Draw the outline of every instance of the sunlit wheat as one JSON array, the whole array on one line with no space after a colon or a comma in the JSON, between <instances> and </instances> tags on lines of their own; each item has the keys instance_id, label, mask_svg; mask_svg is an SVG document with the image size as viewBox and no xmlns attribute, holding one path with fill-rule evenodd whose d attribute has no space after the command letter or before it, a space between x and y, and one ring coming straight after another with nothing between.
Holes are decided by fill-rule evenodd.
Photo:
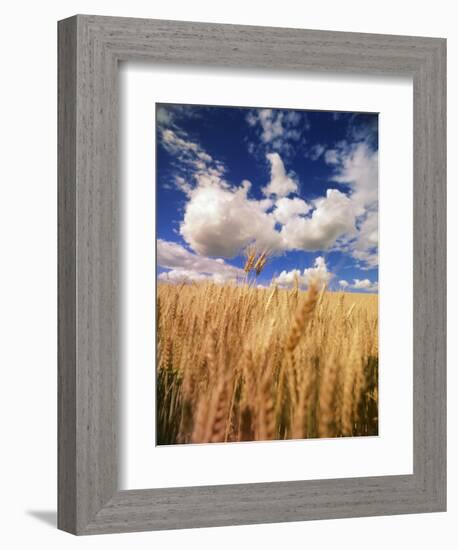
<instances>
[{"instance_id":1,"label":"sunlit wheat","mask_svg":"<svg viewBox=\"0 0 458 550\"><path fill-rule=\"evenodd\" d=\"M312 283L307 291L302 291L297 284L291 291L274 286L267 289L259 288L247 281L243 284L218 285L208 282L176 285L165 283L158 284L157 335L157 444L192 443L376 435L378 431L378 295L333 293ZM253 249L247 252L246 274L263 268L268 256L265 252L259 254Z\"/></svg>"}]
</instances>

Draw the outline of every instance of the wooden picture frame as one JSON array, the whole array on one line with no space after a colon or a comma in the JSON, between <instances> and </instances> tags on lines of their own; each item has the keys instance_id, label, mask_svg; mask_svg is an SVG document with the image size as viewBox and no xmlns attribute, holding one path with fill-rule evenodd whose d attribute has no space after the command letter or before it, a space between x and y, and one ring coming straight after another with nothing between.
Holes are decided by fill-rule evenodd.
<instances>
[{"instance_id":1,"label":"wooden picture frame","mask_svg":"<svg viewBox=\"0 0 458 550\"><path fill-rule=\"evenodd\" d=\"M76 534L89 534L277 522L442 511L446 509L446 43L445 39L242 26L78 15L59 22L59 164L59 315L58 528ZM209 67L262 68L272 71L319 71L387 75L412 75L414 86L414 400L414 474L406 475L196 487L131 490L118 490L118 336L119 328L118 285L119 281L118 236L118 62L140 60L155 63L204 65Z\"/></svg>"}]
</instances>

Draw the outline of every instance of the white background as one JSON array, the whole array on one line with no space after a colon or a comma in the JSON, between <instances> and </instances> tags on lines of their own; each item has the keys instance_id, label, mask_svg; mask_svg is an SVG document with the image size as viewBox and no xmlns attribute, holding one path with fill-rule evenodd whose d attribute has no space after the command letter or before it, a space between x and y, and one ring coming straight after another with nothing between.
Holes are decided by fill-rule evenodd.
<instances>
[{"instance_id":1,"label":"white background","mask_svg":"<svg viewBox=\"0 0 458 550\"><path fill-rule=\"evenodd\" d=\"M121 292L123 296L122 375L121 488L130 489L329 478L405 474L412 473L412 301L413 259L412 226L413 198L412 193L413 87L411 78L394 78L309 74L305 76L277 76L264 72L253 75L235 71L214 73L203 69L174 69L141 64L123 66L121 79L122 191L122 263ZM216 445L155 446L154 358L155 294L155 160L151 157L155 149L155 101L160 102L289 107L351 111L379 112L380 272L380 392L379 437L343 438L324 440L262 442ZM392 223L392 219L403 219L402 226Z\"/></svg>"},{"instance_id":2,"label":"white background","mask_svg":"<svg viewBox=\"0 0 458 550\"><path fill-rule=\"evenodd\" d=\"M338 0L315 3L284 0L280 3L252 2L237 0L225 3L208 0L154 2L131 0L28 2L19 0L2 7L2 84L0 88L1 167L0 228L1 249L0 293L2 385L0 402L1 412L1 543L4 548L42 547L49 549L95 548L108 549L165 547L193 549L216 548L247 548L253 545L265 548L319 546L325 548L377 549L410 547L421 549L455 547L458 512L458 437L456 427L458 404L456 399L449 399L449 513L328 521L78 538L56 531L54 527L56 503L56 75L56 20L75 13L87 13L263 25L289 26L335 30L439 36L448 37L449 152L457 151L458 141L454 128L457 121L458 73L455 3L438 0L403 2L388 0L371 4L367 0L342 2ZM449 396L454 397L458 382L456 340L457 324L453 314L458 306L457 284L450 284L448 289L450 318L449 337ZM451 210L449 225L449 278L455 282L458 257L453 237L458 231L458 219ZM449 205L455 205L458 199L458 171L450 153L449 172Z\"/></svg>"}]
</instances>

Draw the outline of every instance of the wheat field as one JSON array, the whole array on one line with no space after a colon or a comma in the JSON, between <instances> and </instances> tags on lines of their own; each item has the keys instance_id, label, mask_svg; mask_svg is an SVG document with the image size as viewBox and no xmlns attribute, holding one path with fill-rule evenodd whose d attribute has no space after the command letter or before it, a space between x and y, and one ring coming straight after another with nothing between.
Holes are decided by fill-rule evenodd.
<instances>
[{"instance_id":1,"label":"wheat field","mask_svg":"<svg viewBox=\"0 0 458 550\"><path fill-rule=\"evenodd\" d=\"M196 443L252 441L378 435L378 295L331 292L312 284L305 292L296 287L288 291L277 287L259 288L249 284L218 284L205 282L185 284L159 283L157 293L157 371L156 398L157 445Z\"/></svg>"}]
</instances>

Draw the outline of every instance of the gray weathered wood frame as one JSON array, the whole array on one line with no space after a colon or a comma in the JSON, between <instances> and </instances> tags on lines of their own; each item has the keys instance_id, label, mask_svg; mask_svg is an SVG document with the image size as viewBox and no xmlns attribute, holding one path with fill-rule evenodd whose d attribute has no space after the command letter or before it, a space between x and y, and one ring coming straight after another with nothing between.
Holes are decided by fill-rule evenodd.
<instances>
[{"instance_id":1,"label":"gray weathered wood frame","mask_svg":"<svg viewBox=\"0 0 458 550\"><path fill-rule=\"evenodd\" d=\"M330 518L445 511L446 505L446 49L445 39L149 20L80 15L58 22L59 73L59 409L59 439L58 528L77 534L88 534L290 521ZM388 75L413 75L414 91L414 475L179 488L118 491L117 407L118 335L118 62L140 60L159 63L297 71L322 71Z\"/></svg>"}]
</instances>

